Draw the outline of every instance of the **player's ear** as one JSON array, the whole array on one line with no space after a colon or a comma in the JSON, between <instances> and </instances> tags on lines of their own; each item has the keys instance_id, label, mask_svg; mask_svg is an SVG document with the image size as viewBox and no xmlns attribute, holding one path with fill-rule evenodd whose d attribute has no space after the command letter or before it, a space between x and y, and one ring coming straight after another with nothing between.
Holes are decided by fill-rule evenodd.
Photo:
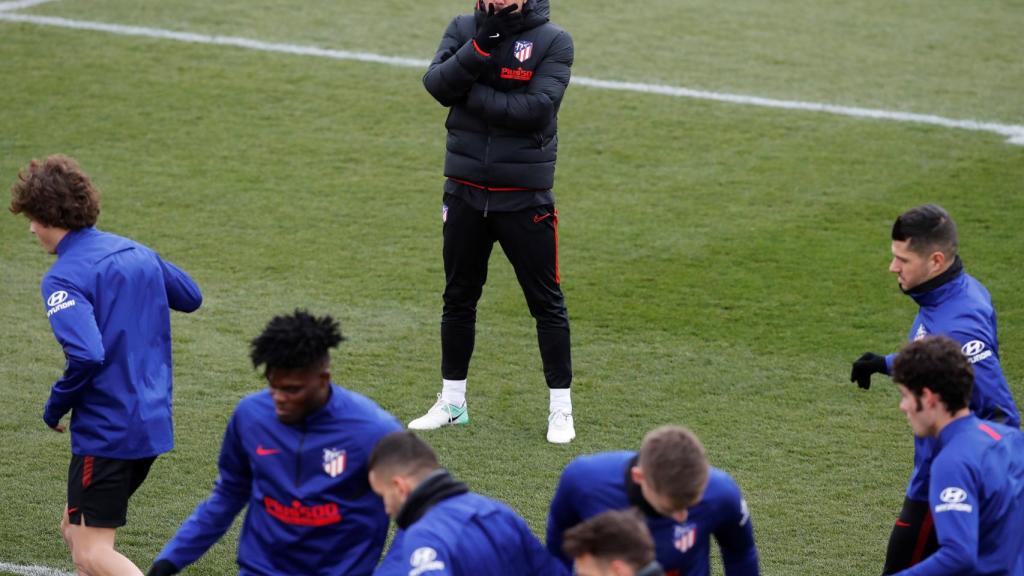
<instances>
[{"instance_id":1,"label":"player's ear","mask_svg":"<svg viewBox=\"0 0 1024 576\"><path fill-rule=\"evenodd\" d=\"M644 479L644 475L642 469L638 466L632 466L630 470L630 474L631 478L635 484L641 484Z\"/></svg>"},{"instance_id":2,"label":"player's ear","mask_svg":"<svg viewBox=\"0 0 1024 576\"><path fill-rule=\"evenodd\" d=\"M942 251L938 250L930 254L929 259L929 264L933 271L941 270L947 261L946 256Z\"/></svg>"}]
</instances>

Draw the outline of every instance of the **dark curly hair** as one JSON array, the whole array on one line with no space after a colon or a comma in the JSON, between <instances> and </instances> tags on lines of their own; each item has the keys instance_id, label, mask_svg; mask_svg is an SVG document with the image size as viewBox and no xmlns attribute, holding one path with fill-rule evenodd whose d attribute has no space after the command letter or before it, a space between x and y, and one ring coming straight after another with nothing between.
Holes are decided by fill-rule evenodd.
<instances>
[{"instance_id":1,"label":"dark curly hair","mask_svg":"<svg viewBox=\"0 0 1024 576\"><path fill-rule=\"evenodd\" d=\"M95 225L100 212L100 194L74 159L59 154L49 156L41 162L35 159L26 167L19 172L18 179L11 187L12 200L9 209L14 214L23 214L45 226L75 230Z\"/></svg>"},{"instance_id":2,"label":"dark curly hair","mask_svg":"<svg viewBox=\"0 0 1024 576\"><path fill-rule=\"evenodd\" d=\"M913 393L915 397L920 397L923 389L927 388L939 396L949 412L953 414L967 406L971 397L974 380L973 368L964 355L959 344L946 336L930 336L906 345L900 350L893 364L893 381L904 386Z\"/></svg>"},{"instance_id":3,"label":"dark curly hair","mask_svg":"<svg viewBox=\"0 0 1024 576\"><path fill-rule=\"evenodd\" d=\"M251 350L250 355L254 368L265 365L264 373L268 374L272 369L283 369L288 370L312 368L327 361L329 357L329 350L345 340L340 331L340 325L330 316L316 317L301 309L296 309L293 314L275 316L267 325L261 334L251 341Z\"/></svg>"}]
</instances>

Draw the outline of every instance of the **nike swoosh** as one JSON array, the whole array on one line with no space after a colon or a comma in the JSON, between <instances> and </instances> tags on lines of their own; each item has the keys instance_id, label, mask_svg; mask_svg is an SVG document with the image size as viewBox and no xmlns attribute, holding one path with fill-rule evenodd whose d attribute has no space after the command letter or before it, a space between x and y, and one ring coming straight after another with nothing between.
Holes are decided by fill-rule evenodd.
<instances>
[{"instance_id":1,"label":"nike swoosh","mask_svg":"<svg viewBox=\"0 0 1024 576\"><path fill-rule=\"evenodd\" d=\"M911 525L912 524L904 522L901 520L897 519L895 523L896 527L910 527Z\"/></svg>"},{"instance_id":2,"label":"nike swoosh","mask_svg":"<svg viewBox=\"0 0 1024 576\"><path fill-rule=\"evenodd\" d=\"M463 415L466 410L465 405L460 409L450 409L449 422L453 422Z\"/></svg>"},{"instance_id":3,"label":"nike swoosh","mask_svg":"<svg viewBox=\"0 0 1024 576\"><path fill-rule=\"evenodd\" d=\"M547 213L543 215L536 215L532 218L534 223L539 223L544 220L551 216L551 213Z\"/></svg>"},{"instance_id":4,"label":"nike swoosh","mask_svg":"<svg viewBox=\"0 0 1024 576\"><path fill-rule=\"evenodd\" d=\"M281 451L277 449L271 449L265 448L259 445L256 450L256 454L259 456L265 456L278 454Z\"/></svg>"},{"instance_id":5,"label":"nike swoosh","mask_svg":"<svg viewBox=\"0 0 1024 576\"><path fill-rule=\"evenodd\" d=\"M493 39L500 38L500 33L492 35L489 38Z\"/></svg>"}]
</instances>

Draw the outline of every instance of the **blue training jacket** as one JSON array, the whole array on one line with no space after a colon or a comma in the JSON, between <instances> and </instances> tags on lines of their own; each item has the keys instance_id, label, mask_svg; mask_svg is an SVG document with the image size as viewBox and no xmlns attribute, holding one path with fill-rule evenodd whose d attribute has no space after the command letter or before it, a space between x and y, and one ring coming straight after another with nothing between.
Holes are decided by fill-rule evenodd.
<instances>
[{"instance_id":1,"label":"blue training jacket","mask_svg":"<svg viewBox=\"0 0 1024 576\"><path fill-rule=\"evenodd\" d=\"M219 460L219 476L209 497L200 503L155 559L168 561L180 570L198 559L228 530L237 514L249 504L239 539L237 561L242 575L277 575L358 576L371 574L381 555L389 522L381 499L371 491L368 481L367 459L378 441L387 434L402 429L396 419L366 397L332 384L330 401L299 424L289 425L278 421L269 390L253 393L240 401L227 426Z\"/></svg>"},{"instance_id":2,"label":"blue training jacket","mask_svg":"<svg viewBox=\"0 0 1024 576\"><path fill-rule=\"evenodd\" d=\"M424 516L404 530L399 530L386 557L374 576L473 576L477 575L500 576L567 576L571 573L544 548L522 518L505 504L471 492L447 498L432 506Z\"/></svg>"},{"instance_id":3,"label":"blue training jacket","mask_svg":"<svg viewBox=\"0 0 1024 576\"><path fill-rule=\"evenodd\" d=\"M169 309L190 313L200 307L202 298L199 288L187 274L135 241L89 227L68 232L56 248L58 258L41 281L41 292L53 333L65 352L66 364L63 376L53 384L42 418L52 428L68 411L72 411L70 426L73 455L127 459L150 458L173 448L171 335Z\"/></svg>"},{"instance_id":4,"label":"blue training jacket","mask_svg":"<svg viewBox=\"0 0 1024 576\"><path fill-rule=\"evenodd\" d=\"M755 576L759 574L758 556L747 506L736 483L727 473L712 466L707 487L700 503L688 509L688 518L681 524L669 517L658 515L644 502L639 502L646 515L647 524L655 543L657 560L668 576L706 576L710 574L709 558L711 535L718 541L726 576ZM568 566L572 563L562 552L562 540L565 530L606 510L627 508L638 503L639 489L628 477L628 471L635 463L637 452L608 452L576 458L565 468L550 507L547 530L547 548Z\"/></svg>"},{"instance_id":5,"label":"blue training jacket","mask_svg":"<svg viewBox=\"0 0 1024 576\"><path fill-rule=\"evenodd\" d=\"M1000 365L996 318L989 293L983 285L964 271L929 292L910 294L920 308L909 332L909 341L915 341L930 335L944 335L958 342L974 369L975 381L969 406L971 410L983 419L999 420L1012 427L1019 427L1021 422L1019 413ZM915 437L914 467L906 493L908 499L922 501L928 500L929 472L934 442L933 438ZM886 356L887 367L890 373L896 353Z\"/></svg>"},{"instance_id":6,"label":"blue training jacket","mask_svg":"<svg viewBox=\"0 0 1024 576\"><path fill-rule=\"evenodd\" d=\"M899 576L975 575L980 576L1024 576L1024 434L1016 429L985 421L971 415L954 420L942 429L936 442L928 499L940 547L934 554L909 569L899 572Z\"/></svg>"}]
</instances>

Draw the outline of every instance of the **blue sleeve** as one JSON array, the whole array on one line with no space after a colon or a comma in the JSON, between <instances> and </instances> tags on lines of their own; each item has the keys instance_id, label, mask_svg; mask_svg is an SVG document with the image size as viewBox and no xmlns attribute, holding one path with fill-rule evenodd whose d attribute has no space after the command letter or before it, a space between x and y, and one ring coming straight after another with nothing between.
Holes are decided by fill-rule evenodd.
<instances>
[{"instance_id":1,"label":"blue sleeve","mask_svg":"<svg viewBox=\"0 0 1024 576\"><path fill-rule=\"evenodd\" d=\"M979 536L979 488L976 476L965 461L940 455L932 464L929 494L929 502L938 540L938 550L922 562L906 570L899 572L897 576L936 576L952 574L973 574L976 568Z\"/></svg>"},{"instance_id":2,"label":"blue sleeve","mask_svg":"<svg viewBox=\"0 0 1024 576\"><path fill-rule=\"evenodd\" d=\"M433 534L426 530L417 530L412 533L405 532L400 540L396 534L396 539L384 562L375 574L410 576L428 575L433 576L452 576L452 562L444 542ZM385 566L389 572L380 572ZM392 560L387 559L394 555Z\"/></svg>"},{"instance_id":3,"label":"blue sleeve","mask_svg":"<svg viewBox=\"0 0 1024 576\"><path fill-rule=\"evenodd\" d=\"M550 505L546 533L546 543L548 551L566 567L571 568L572 562L564 553L562 549L564 531L583 521L573 502L574 493L576 489L574 479L574 470L573 463L570 463L563 472L554 496Z\"/></svg>"},{"instance_id":4,"label":"blue sleeve","mask_svg":"<svg viewBox=\"0 0 1024 576\"><path fill-rule=\"evenodd\" d=\"M76 405L84 390L88 389L94 375L101 369L105 361L105 351L102 335L96 322L92 304L82 291L71 283L47 276L43 281L41 288L53 334L65 353L66 364L63 376L53 384L49 398L44 409L43 419L50 428L56 426L61 418Z\"/></svg>"},{"instance_id":5,"label":"blue sleeve","mask_svg":"<svg viewBox=\"0 0 1024 576\"><path fill-rule=\"evenodd\" d=\"M188 274L170 262L160 259L166 292L170 308L177 311L189 313L194 311L202 305L202 295L198 286Z\"/></svg>"},{"instance_id":6,"label":"blue sleeve","mask_svg":"<svg viewBox=\"0 0 1024 576\"><path fill-rule=\"evenodd\" d=\"M571 571L562 563L561 559L554 556L541 544L524 520L509 508L510 514L516 524L517 529L523 542L524 562L526 569L525 576L569 576Z\"/></svg>"},{"instance_id":7,"label":"blue sleeve","mask_svg":"<svg viewBox=\"0 0 1024 576\"><path fill-rule=\"evenodd\" d=\"M534 71L532 78L524 91L519 90L508 92L497 90L481 83L473 84L468 94L466 105L467 110L479 114L490 123L526 131L542 129L554 120L556 111L570 80L570 71L574 57L574 49L572 40L568 33L563 31L552 43L543 60Z\"/></svg>"},{"instance_id":8,"label":"blue sleeve","mask_svg":"<svg viewBox=\"0 0 1024 576\"><path fill-rule=\"evenodd\" d=\"M898 353L891 353L885 356L886 368L886 374L892 375L893 365L894 361Z\"/></svg>"},{"instance_id":9,"label":"blue sleeve","mask_svg":"<svg viewBox=\"0 0 1024 576\"><path fill-rule=\"evenodd\" d=\"M748 507L737 485L730 480L729 494L722 511L722 517L714 533L720 549L726 576L759 576L759 561Z\"/></svg>"},{"instance_id":10,"label":"blue sleeve","mask_svg":"<svg viewBox=\"0 0 1024 576\"><path fill-rule=\"evenodd\" d=\"M211 495L199 505L157 556L156 561L167 560L180 570L197 560L229 529L234 519L250 499L252 484L250 464L238 436L237 410L226 429L219 460L219 475Z\"/></svg>"}]
</instances>

